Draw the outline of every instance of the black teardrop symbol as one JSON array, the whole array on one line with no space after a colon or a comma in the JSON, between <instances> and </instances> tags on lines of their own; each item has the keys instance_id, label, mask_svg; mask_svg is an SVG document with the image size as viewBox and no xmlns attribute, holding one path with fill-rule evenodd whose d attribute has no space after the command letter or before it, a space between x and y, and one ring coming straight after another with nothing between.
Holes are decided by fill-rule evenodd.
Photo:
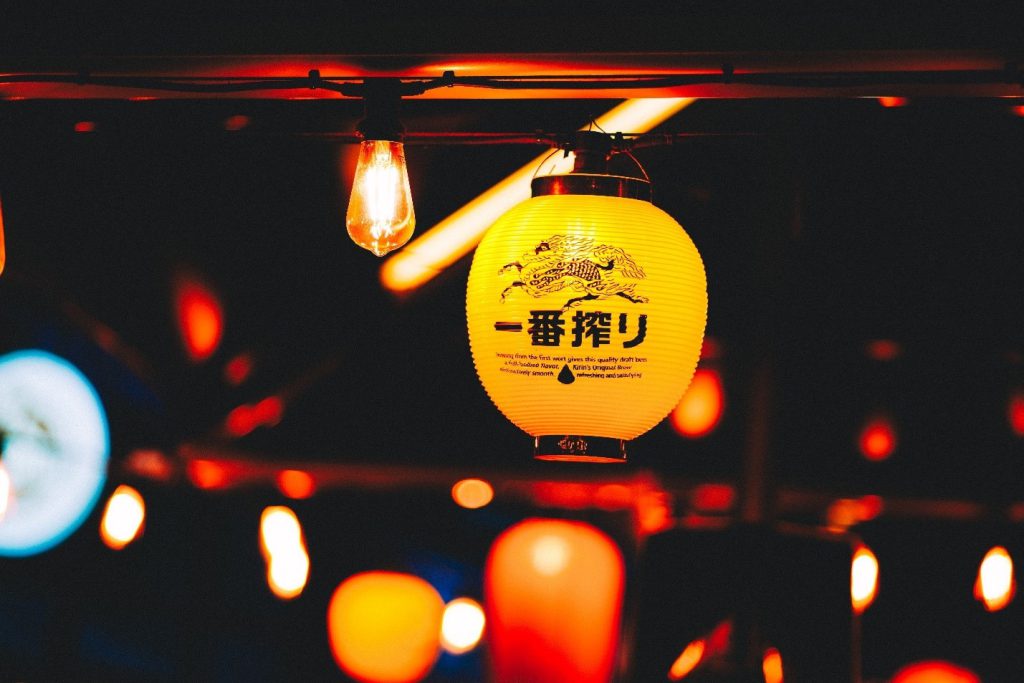
<instances>
[{"instance_id":1,"label":"black teardrop symbol","mask_svg":"<svg viewBox=\"0 0 1024 683\"><path fill-rule=\"evenodd\" d=\"M565 364L562 369L559 373L557 377L558 381L562 383L567 385L573 383L576 378L567 364Z\"/></svg>"}]
</instances>

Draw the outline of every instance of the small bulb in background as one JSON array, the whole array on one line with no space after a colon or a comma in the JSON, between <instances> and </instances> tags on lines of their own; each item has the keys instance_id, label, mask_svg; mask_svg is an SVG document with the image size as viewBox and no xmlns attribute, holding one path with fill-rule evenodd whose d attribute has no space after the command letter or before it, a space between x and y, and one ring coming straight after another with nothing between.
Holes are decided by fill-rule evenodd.
<instances>
[{"instance_id":1,"label":"small bulb in background","mask_svg":"<svg viewBox=\"0 0 1024 683\"><path fill-rule=\"evenodd\" d=\"M986 610L991 612L998 611L1006 607L1013 598L1015 591L1014 569L1012 559L1007 550L1001 546L996 546L989 550L980 564L974 588L975 598L984 604Z\"/></svg>"},{"instance_id":2,"label":"small bulb in background","mask_svg":"<svg viewBox=\"0 0 1024 683\"><path fill-rule=\"evenodd\" d=\"M474 649L481 639L485 627L486 619L483 609L480 604L470 598L462 597L453 600L446 605L443 615L441 627L441 645L448 653L457 655L466 653Z\"/></svg>"},{"instance_id":3,"label":"small bulb in background","mask_svg":"<svg viewBox=\"0 0 1024 683\"><path fill-rule=\"evenodd\" d=\"M412 236L415 226L415 216L403 143L398 141L366 139L361 142L346 218L346 224L349 235L355 243L379 256L383 256L407 243Z\"/></svg>"},{"instance_id":4,"label":"small bulb in background","mask_svg":"<svg viewBox=\"0 0 1024 683\"><path fill-rule=\"evenodd\" d=\"M101 523L100 532L103 542L112 549L121 550L141 535L146 513L144 500L139 492L131 486L125 485L119 485L115 490L107 503Z\"/></svg>"},{"instance_id":5,"label":"small bulb in background","mask_svg":"<svg viewBox=\"0 0 1024 683\"><path fill-rule=\"evenodd\" d=\"M851 565L851 600L854 612L860 615L872 604L876 596L878 587L879 565L876 557L867 546L860 546L854 553Z\"/></svg>"}]
</instances>

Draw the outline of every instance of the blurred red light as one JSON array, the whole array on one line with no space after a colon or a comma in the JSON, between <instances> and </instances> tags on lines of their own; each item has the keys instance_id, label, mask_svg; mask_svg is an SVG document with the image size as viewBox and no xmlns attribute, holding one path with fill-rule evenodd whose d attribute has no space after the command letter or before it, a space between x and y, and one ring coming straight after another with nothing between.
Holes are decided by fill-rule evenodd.
<instances>
[{"instance_id":1,"label":"blurred red light","mask_svg":"<svg viewBox=\"0 0 1024 683\"><path fill-rule=\"evenodd\" d=\"M860 433L858 442L860 450L864 457L871 461L879 461L884 460L891 456L895 449L897 438L895 428L891 421L885 417L876 417L869 420Z\"/></svg>"},{"instance_id":2,"label":"blurred red light","mask_svg":"<svg viewBox=\"0 0 1024 683\"><path fill-rule=\"evenodd\" d=\"M224 368L224 376L226 381L231 385L236 386L240 385L247 380L253 370L253 359L251 354L247 353L243 353L236 356L227 363Z\"/></svg>"},{"instance_id":3,"label":"blurred red light","mask_svg":"<svg viewBox=\"0 0 1024 683\"><path fill-rule=\"evenodd\" d=\"M315 479L307 472L299 470L283 470L276 475L276 483L280 491L286 496L293 499L303 499L311 497L315 491L316 487Z\"/></svg>"},{"instance_id":4,"label":"blurred red light","mask_svg":"<svg viewBox=\"0 0 1024 683\"><path fill-rule=\"evenodd\" d=\"M214 293L207 287L196 279L184 277L178 281L175 293L175 303L179 328L188 355L195 362L206 360L214 353L219 345L223 332L223 315L220 303Z\"/></svg>"},{"instance_id":5,"label":"blurred red light","mask_svg":"<svg viewBox=\"0 0 1024 683\"><path fill-rule=\"evenodd\" d=\"M878 98L878 102L884 107L889 108L905 107L908 103L908 99L903 97L882 96Z\"/></svg>"},{"instance_id":6,"label":"blurred red light","mask_svg":"<svg viewBox=\"0 0 1024 683\"><path fill-rule=\"evenodd\" d=\"M225 130L233 132L241 130L247 127L251 122L249 117L244 115L234 115L227 118L224 122L224 126Z\"/></svg>"},{"instance_id":7,"label":"blurred red light","mask_svg":"<svg viewBox=\"0 0 1024 683\"><path fill-rule=\"evenodd\" d=\"M702 484L695 488L692 495L692 503L695 509L702 512L727 512L732 509L736 498L736 492L734 486L727 484Z\"/></svg>"},{"instance_id":8,"label":"blurred red light","mask_svg":"<svg viewBox=\"0 0 1024 683\"><path fill-rule=\"evenodd\" d=\"M888 339L879 339L868 342L865 349L868 356L874 360L885 362L895 360L902 352L902 347L898 342Z\"/></svg>"},{"instance_id":9,"label":"blurred red light","mask_svg":"<svg viewBox=\"0 0 1024 683\"><path fill-rule=\"evenodd\" d=\"M94 121L79 121L74 124L74 131L77 133L91 133L96 131L96 125Z\"/></svg>"},{"instance_id":10,"label":"blurred red light","mask_svg":"<svg viewBox=\"0 0 1024 683\"><path fill-rule=\"evenodd\" d=\"M283 414L284 404L280 397L272 396L262 400L254 405L241 405L232 410L228 415L225 421L225 429L228 434L235 437L244 437L260 426L272 426L278 424Z\"/></svg>"},{"instance_id":11,"label":"blurred red light","mask_svg":"<svg viewBox=\"0 0 1024 683\"><path fill-rule=\"evenodd\" d=\"M700 354L700 358L704 360L716 360L720 358L722 354L721 346L715 338L711 337L705 337L703 340Z\"/></svg>"},{"instance_id":12,"label":"blurred red light","mask_svg":"<svg viewBox=\"0 0 1024 683\"><path fill-rule=\"evenodd\" d=\"M228 468L217 462L197 459L188 462L186 470L189 478L196 487L208 490L222 488L228 485L231 478Z\"/></svg>"},{"instance_id":13,"label":"blurred red light","mask_svg":"<svg viewBox=\"0 0 1024 683\"><path fill-rule=\"evenodd\" d=\"M1024 117L1024 105L1017 105L1012 107L1013 113L1018 116Z\"/></svg>"},{"instance_id":14,"label":"blurred red light","mask_svg":"<svg viewBox=\"0 0 1024 683\"><path fill-rule=\"evenodd\" d=\"M1018 391L1011 396L1008 404L1007 413L1008 420L1011 428L1016 435L1020 437L1024 437L1024 392Z\"/></svg>"}]
</instances>

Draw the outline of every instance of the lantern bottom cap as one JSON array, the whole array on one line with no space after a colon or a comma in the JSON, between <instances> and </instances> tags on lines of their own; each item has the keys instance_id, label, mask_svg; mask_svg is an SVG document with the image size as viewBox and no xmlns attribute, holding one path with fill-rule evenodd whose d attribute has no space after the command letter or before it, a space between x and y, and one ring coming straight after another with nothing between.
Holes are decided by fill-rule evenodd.
<instances>
[{"instance_id":1,"label":"lantern bottom cap","mask_svg":"<svg viewBox=\"0 0 1024 683\"><path fill-rule=\"evenodd\" d=\"M614 462L623 463L627 461L626 441L607 437L599 437L576 435L543 435L534 437L534 459L547 461L598 462L605 463Z\"/></svg>"}]
</instances>

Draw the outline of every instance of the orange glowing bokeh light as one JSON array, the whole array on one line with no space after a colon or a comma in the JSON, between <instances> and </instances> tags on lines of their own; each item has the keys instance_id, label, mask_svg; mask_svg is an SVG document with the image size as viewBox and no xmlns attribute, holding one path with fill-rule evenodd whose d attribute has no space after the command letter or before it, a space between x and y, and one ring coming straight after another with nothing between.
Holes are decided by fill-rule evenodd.
<instances>
[{"instance_id":1,"label":"orange glowing bokeh light","mask_svg":"<svg viewBox=\"0 0 1024 683\"><path fill-rule=\"evenodd\" d=\"M1014 105L1011 109L1014 114L1018 116L1024 117L1024 105Z\"/></svg>"},{"instance_id":2,"label":"orange glowing bokeh light","mask_svg":"<svg viewBox=\"0 0 1024 683\"><path fill-rule=\"evenodd\" d=\"M272 592L281 599L290 600L301 594L307 582L310 564L301 525L293 510L284 506L269 506L262 512L260 523L260 547L267 564L267 582Z\"/></svg>"},{"instance_id":3,"label":"orange glowing bokeh light","mask_svg":"<svg viewBox=\"0 0 1024 683\"><path fill-rule=\"evenodd\" d=\"M974 597L983 604L986 610L991 612L998 611L1006 607L1012 600L1015 594L1016 586L1013 561L1008 551L1003 546L995 546L987 552L980 565L974 588Z\"/></svg>"},{"instance_id":4,"label":"orange glowing bokeh light","mask_svg":"<svg viewBox=\"0 0 1024 683\"><path fill-rule=\"evenodd\" d=\"M769 648L763 653L762 664L762 670L765 683L783 683L784 679L782 658L778 650L774 648Z\"/></svg>"},{"instance_id":5,"label":"orange glowing bokeh light","mask_svg":"<svg viewBox=\"0 0 1024 683\"><path fill-rule=\"evenodd\" d=\"M676 681L681 680L692 672L702 661L706 645L704 640L700 639L692 642L687 645L671 666L668 673L669 680Z\"/></svg>"},{"instance_id":6,"label":"orange glowing bokeh light","mask_svg":"<svg viewBox=\"0 0 1024 683\"><path fill-rule=\"evenodd\" d=\"M897 436L895 427L890 419L884 416L875 416L867 421L859 435L858 446L863 456L870 461L881 461L890 457L896 448Z\"/></svg>"},{"instance_id":7,"label":"orange glowing bokeh light","mask_svg":"<svg viewBox=\"0 0 1024 683\"><path fill-rule=\"evenodd\" d=\"M469 509L477 509L486 506L493 500L494 494L493 488L488 482L481 479L470 478L461 480L452 487L451 494L454 501L460 506Z\"/></svg>"},{"instance_id":8,"label":"orange glowing bokeh light","mask_svg":"<svg viewBox=\"0 0 1024 683\"><path fill-rule=\"evenodd\" d=\"M1008 423L1015 434L1019 437L1024 437L1024 391L1016 391L1011 396L1008 403L1007 412Z\"/></svg>"},{"instance_id":9,"label":"orange glowing bokeh light","mask_svg":"<svg viewBox=\"0 0 1024 683\"><path fill-rule=\"evenodd\" d=\"M430 672L439 654L444 601L431 585L416 576L387 572L367 572L350 577L341 583L335 591L328 606L327 622L330 645L336 662L349 676L367 683L413 683L424 679Z\"/></svg>"},{"instance_id":10,"label":"orange glowing bokeh light","mask_svg":"<svg viewBox=\"0 0 1024 683\"><path fill-rule=\"evenodd\" d=\"M944 661L926 661L908 665L896 673L889 683L981 683L981 678L969 670Z\"/></svg>"},{"instance_id":11,"label":"orange glowing bokeh light","mask_svg":"<svg viewBox=\"0 0 1024 683\"><path fill-rule=\"evenodd\" d=\"M316 483L314 477L307 472L300 470L289 469L280 471L277 475L275 479L278 489L286 496L293 499L305 499L310 497L315 493L316 487Z\"/></svg>"},{"instance_id":12,"label":"orange glowing bokeh light","mask_svg":"<svg viewBox=\"0 0 1024 683\"><path fill-rule=\"evenodd\" d=\"M688 438L698 438L708 435L718 424L722 416L724 404L724 393L720 376L717 370L709 368L697 368L689 387L672 413L670 418L673 428L681 435Z\"/></svg>"},{"instance_id":13,"label":"orange glowing bokeh light","mask_svg":"<svg viewBox=\"0 0 1024 683\"><path fill-rule=\"evenodd\" d=\"M410 291L424 284L476 247L486 230L500 217L516 205L530 197L530 183L541 164L549 160L551 153L546 151L477 197L408 244L403 250L386 261L380 271L381 283L388 289L395 292ZM639 98L627 100L596 119L593 124L595 129L617 132L645 133L694 102L694 98ZM573 154L566 158L559 154L555 160L555 170L546 172L565 173L572 169Z\"/></svg>"},{"instance_id":14,"label":"orange glowing bokeh light","mask_svg":"<svg viewBox=\"0 0 1024 683\"><path fill-rule=\"evenodd\" d=\"M146 514L145 503L140 493L132 487L127 485L120 485L115 490L108 501L101 521L100 530L101 539L111 549L120 550L139 537L142 532Z\"/></svg>"},{"instance_id":15,"label":"orange glowing bokeh light","mask_svg":"<svg viewBox=\"0 0 1024 683\"><path fill-rule=\"evenodd\" d=\"M877 594L879 573L879 565L876 557L868 547L861 545L854 553L851 564L851 601L853 609L856 614L862 614L873 602Z\"/></svg>"},{"instance_id":16,"label":"orange glowing bokeh light","mask_svg":"<svg viewBox=\"0 0 1024 683\"><path fill-rule=\"evenodd\" d=\"M175 289L175 306L179 330L187 353L192 361L201 362L213 355L220 343L223 332L223 313L219 300L212 290L196 278L184 276L178 279Z\"/></svg>"},{"instance_id":17,"label":"orange glowing bokeh light","mask_svg":"<svg viewBox=\"0 0 1024 683\"><path fill-rule=\"evenodd\" d=\"M906 106L908 103L908 99L904 97L887 96L877 97L879 104L886 108L897 108Z\"/></svg>"},{"instance_id":18,"label":"orange glowing bokeh light","mask_svg":"<svg viewBox=\"0 0 1024 683\"><path fill-rule=\"evenodd\" d=\"M590 525L580 522L549 519L528 519L510 528L496 539L488 555L485 572L485 597L493 680L541 683L606 683L612 676L616 659L624 585L624 565L620 549L607 535Z\"/></svg>"},{"instance_id":19,"label":"orange glowing bokeh light","mask_svg":"<svg viewBox=\"0 0 1024 683\"><path fill-rule=\"evenodd\" d=\"M441 628L441 644L445 651L451 654L464 654L474 649L482 638L486 622L485 614L481 605L470 598L462 597L451 601L445 607Z\"/></svg>"}]
</instances>

